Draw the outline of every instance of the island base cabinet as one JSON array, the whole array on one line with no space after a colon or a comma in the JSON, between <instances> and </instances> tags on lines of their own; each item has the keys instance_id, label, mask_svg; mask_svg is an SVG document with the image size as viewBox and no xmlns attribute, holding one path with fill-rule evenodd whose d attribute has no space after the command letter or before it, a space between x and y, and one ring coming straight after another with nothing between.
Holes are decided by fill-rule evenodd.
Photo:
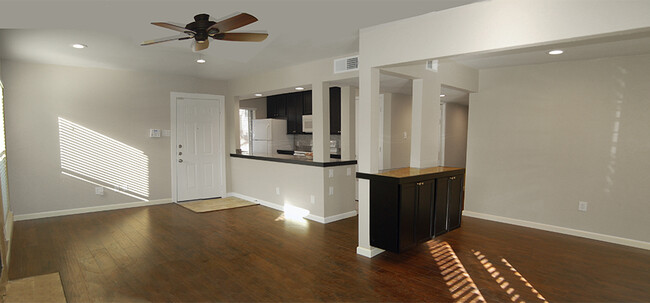
<instances>
[{"instance_id":1,"label":"island base cabinet","mask_svg":"<svg viewBox=\"0 0 650 303\"><path fill-rule=\"evenodd\" d=\"M370 185L370 244L375 247L394 252L402 252L430 239L460 226L462 203L462 175L442 177L414 182L402 183L377 180L371 180Z\"/></svg>"},{"instance_id":2,"label":"island base cabinet","mask_svg":"<svg viewBox=\"0 0 650 303\"><path fill-rule=\"evenodd\" d=\"M436 181L436 193L433 218L434 217L431 234L435 237L457 228L461 226L462 208L462 190L463 180L462 175L458 175L445 178L438 178Z\"/></svg>"}]
</instances>

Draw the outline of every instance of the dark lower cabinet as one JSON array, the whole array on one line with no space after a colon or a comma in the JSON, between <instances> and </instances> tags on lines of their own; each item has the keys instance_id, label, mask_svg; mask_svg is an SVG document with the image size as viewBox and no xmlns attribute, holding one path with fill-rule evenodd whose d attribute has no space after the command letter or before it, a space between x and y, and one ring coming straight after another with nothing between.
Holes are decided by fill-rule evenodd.
<instances>
[{"instance_id":1,"label":"dark lower cabinet","mask_svg":"<svg viewBox=\"0 0 650 303\"><path fill-rule=\"evenodd\" d=\"M461 221L462 195L462 181L464 170L460 169L455 175L444 174L440 177L435 174L412 181L381 179L370 180L370 242L372 246L395 252L402 252L430 239L460 226Z\"/></svg>"},{"instance_id":2,"label":"dark lower cabinet","mask_svg":"<svg viewBox=\"0 0 650 303\"><path fill-rule=\"evenodd\" d=\"M434 237L445 233L456 228L460 227L462 214L462 175L457 175L444 178L440 178L436 179L436 194L434 210L434 219L431 233Z\"/></svg>"}]
</instances>

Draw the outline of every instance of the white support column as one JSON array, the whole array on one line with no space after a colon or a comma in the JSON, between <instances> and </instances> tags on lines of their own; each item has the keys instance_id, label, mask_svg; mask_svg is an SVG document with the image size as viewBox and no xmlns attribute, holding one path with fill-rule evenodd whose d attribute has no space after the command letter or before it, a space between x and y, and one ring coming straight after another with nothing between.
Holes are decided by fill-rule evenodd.
<instances>
[{"instance_id":1,"label":"white support column","mask_svg":"<svg viewBox=\"0 0 650 303\"><path fill-rule=\"evenodd\" d=\"M382 120L381 125L382 125L381 134L382 134L380 142L381 146L380 157L380 170L391 169L391 146L392 138L391 134L392 126L392 93L386 93L380 98L381 106L380 104L381 112L380 116Z\"/></svg>"},{"instance_id":2,"label":"white support column","mask_svg":"<svg viewBox=\"0 0 650 303\"><path fill-rule=\"evenodd\" d=\"M330 123L329 116L330 116L329 99L329 84L321 82L312 83L312 95L313 135L313 142L312 151L314 154L313 162L324 162L329 160Z\"/></svg>"},{"instance_id":3,"label":"white support column","mask_svg":"<svg viewBox=\"0 0 650 303\"><path fill-rule=\"evenodd\" d=\"M240 122L239 115L240 101L239 97L233 97L232 102L226 102L225 109L227 114L224 116L228 117L232 117L230 119L226 118L226 122L230 127L226 129L230 129L237 130L234 132L229 132L230 136L228 142L230 153L235 153L240 147L239 139L240 133Z\"/></svg>"},{"instance_id":4,"label":"white support column","mask_svg":"<svg viewBox=\"0 0 650 303\"><path fill-rule=\"evenodd\" d=\"M341 89L341 156L342 160L354 160L356 155L355 146L355 137L356 133L355 126L355 95L354 88L347 86L343 86Z\"/></svg>"},{"instance_id":5,"label":"white support column","mask_svg":"<svg viewBox=\"0 0 650 303\"><path fill-rule=\"evenodd\" d=\"M373 173L378 173L378 152L379 89L380 84L379 77L379 70L362 64L359 73L360 90L359 95L358 132L359 140L358 163L358 170L362 172ZM359 214L358 216L359 242L356 253L368 257L372 257L384 251L370 246L370 189L369 180L359 179Z\"/></svg>"},{"instance_id":6,"label":"white support column","mask_svg":"<svg viewBox=\"0 0 650 303\"><path fill-rule=\"evenodd\" d=\"M440 145L440 83L437 73L431 73L432 76L425 79L413 79L412 125L411 130L412 134L411 141L411 149L410 166L416 168L424 168L438 165Z\"/></svg>"}]
</instances>

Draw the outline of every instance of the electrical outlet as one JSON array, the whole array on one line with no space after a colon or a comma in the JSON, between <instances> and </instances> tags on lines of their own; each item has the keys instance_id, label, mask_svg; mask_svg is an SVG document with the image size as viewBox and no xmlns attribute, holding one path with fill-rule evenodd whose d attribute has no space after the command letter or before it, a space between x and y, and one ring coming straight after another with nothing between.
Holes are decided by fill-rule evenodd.
<instances>
[{"instance_id":1,"label":"electrical outlet","mask_svg":"<svg viewBox=\"0 0 650 303\"><path fill-rule=\"evenodd\" d=\"M333 195L334 193L334 188L335 187L331 186L329 188L329 195Z\"/></svg>"},{"instance_id":2,"label":"electrical outlet","mask_svg":"<svg viewBox=\"0 0 650 303\"><path fill-rule=\"evenodd\" d=\"M279 195L280 195L280 188L278 187L276 187L276 194Z\"/></svg>"},{"instance_id":3,"label":"electrical outlet","mask_svg":"<svg viewBox=\"0 0 650 303\"><path fill-rule=\"evenodd\" d=\"M329 178L333 178L334 176L334 171L333 169L329 169Z\"/></svg>"},{"instance_id":4,"label":"electrical outlet","mask_svg":"<svg viewBox=\"0 0 650 303\"><path fill-rule=\"evenodd\" d=\"M95 187L95 194L98 195L104 195L104 189L105 188L101 187L97 186L99 187Z\"/></svg>"},{"instance_id":5,"label":"electrical outlet","mask_svg":"<svg viewBox=\"0 0 650 303\"><path fill-rule=\"evenodd\" d=\"M588 202L583 201L579 201L579 203L578 210L580 211L587 212L588 204Z\"/></svg>"},{"instance_id":6,"label":"electrical outlet","mask_svg":"<svg viewBox=\"0 0 650 303\"><path fill-rule=\"evenodd\" d=\"M310 200L311 204L315 204L315 196L314 195L310 195Z\"/></svg>"}]
</instances>

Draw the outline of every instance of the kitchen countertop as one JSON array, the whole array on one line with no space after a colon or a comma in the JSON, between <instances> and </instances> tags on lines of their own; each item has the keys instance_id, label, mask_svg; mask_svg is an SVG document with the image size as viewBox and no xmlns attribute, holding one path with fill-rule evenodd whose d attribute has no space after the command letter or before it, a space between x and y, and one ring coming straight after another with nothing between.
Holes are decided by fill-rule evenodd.
<instances>
[{"instance_id":1,"label":"kitchen countertop","mask_svg":"<svg viewBox=\"0 0 650 303\"><path fill-rule=\"evenodd\" d=\"M406 183L424 180L433 177L442 177L466 173L464 168L449 167L437 166L438 167L422 168L416 168L408 167L381 171L375 174L358 172L356 173L357 178L381 181L401 183Z\"/></svg>"},{"instance_id":2,"label":"kitchen countertop","mask_svg":"<svg viewBox=\"0 0 650 303\"><path fill-rule=\"evenodd\" d=\"M314 166L323 167L340 166L349 165L353 165L357 164L357 160L347 160L333 159L331 158L324 162L316 162L303 156L288 155L280 154L269 155L267 154L252 154L243 152L241 153L231 153L230 156L233 157L250 159L267 161L278 162L302 165Z\"/></svg>"}]
</instances>

